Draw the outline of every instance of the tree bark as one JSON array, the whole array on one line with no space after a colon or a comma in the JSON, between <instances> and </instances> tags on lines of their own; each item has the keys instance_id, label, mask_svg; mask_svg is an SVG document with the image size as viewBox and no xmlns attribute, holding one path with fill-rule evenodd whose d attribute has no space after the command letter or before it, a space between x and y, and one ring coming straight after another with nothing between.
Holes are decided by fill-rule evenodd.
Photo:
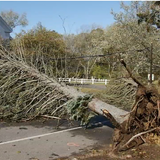
<instances>
[{"instance_id":1,"label":"tree bark","mask_svg":"<svg viewBox=\"0 0 160 160\"><path fill-rule=\"evenodd\" d=\"M94 98L90 103L89 101L88 107L93 111L99 114L100 115L104 115L103 110L107 110L113 117L118 123L121 123L128 118L127 113L128 115L128 112L118 108L112 105L106 103L96 98Z\"/></svg>"}]
</instances>

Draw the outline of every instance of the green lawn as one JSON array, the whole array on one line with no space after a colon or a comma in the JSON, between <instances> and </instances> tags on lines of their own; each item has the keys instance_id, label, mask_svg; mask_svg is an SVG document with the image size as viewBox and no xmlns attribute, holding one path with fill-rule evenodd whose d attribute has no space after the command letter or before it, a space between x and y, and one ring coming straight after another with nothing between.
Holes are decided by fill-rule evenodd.
<instances>
[{"instance_id":1,"label":"green lawn","mask_svg":"<svg viewBox=\"0 0 160 160\"><path fill-rule=\"evenodd\" d=\"M94 94L94 95L104 92L104 91L99 89L93 88L86 88L80 87L76 87L79 91L90 94Z\"/></svg>"}]
</instances>

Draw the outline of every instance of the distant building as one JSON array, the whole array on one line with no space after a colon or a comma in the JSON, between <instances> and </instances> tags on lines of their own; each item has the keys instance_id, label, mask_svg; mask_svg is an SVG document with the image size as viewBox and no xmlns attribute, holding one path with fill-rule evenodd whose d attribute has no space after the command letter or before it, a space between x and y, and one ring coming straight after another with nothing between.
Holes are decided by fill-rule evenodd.
<instances>
[{"instance_id":1,"label":"distant building","mask_svg":"<svg viewBox=\"0 0 160 160\"><path fill-rule=\"evenodd\" d=\"M10 35L11 32L13 31L11 27L6 23L4 19L0 16L0 37L5 40L8 39L12 39L12 37Z\"/></svg>"}]
</instances>

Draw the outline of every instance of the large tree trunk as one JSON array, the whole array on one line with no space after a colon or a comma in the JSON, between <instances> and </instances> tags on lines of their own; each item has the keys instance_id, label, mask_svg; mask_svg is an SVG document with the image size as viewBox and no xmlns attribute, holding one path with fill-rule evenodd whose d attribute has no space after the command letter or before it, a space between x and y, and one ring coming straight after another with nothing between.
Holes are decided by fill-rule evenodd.
<instances>
[{"instance_id":1,"label":"large tree trunk","mask_svg":"<svg viewBox=\"0 0 160 160\"><path fill-rule=\"evenodd\" d=\"M103 110L107 110L113 117L118 123L122 123L123 121L127 119L128 115L127 117L128 112L118 108L112 105L106 103L96 98L94 98L90 103L89 101L88 107L93 111L99 114L100 115L104 115Z\"/></svg>"}]
</instances>

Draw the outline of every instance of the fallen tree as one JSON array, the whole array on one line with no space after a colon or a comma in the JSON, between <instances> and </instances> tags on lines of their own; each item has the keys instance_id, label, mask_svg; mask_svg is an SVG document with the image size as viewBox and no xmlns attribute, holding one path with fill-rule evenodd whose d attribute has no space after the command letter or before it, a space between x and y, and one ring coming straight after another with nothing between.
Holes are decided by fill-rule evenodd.
<instances>
[{"instance_id":1,"label":"fallen tree","mask_svg":"<svg viewBox=\"0 0 160 160\"><path fill-rule=\"evenodd\" d=\"M71 119L79 120L84 124L88 123L89 119L95 115L88 107L89 101L94 102L95 100L91 95L87 95L83 93L78 91L74 88L66 85L62 83L61 84L56 81L56 79L51 78L37 70L37 68L32 65L28 64L21 50L16 52L10 52L6 51L2 46L0 49L0 98L1 96L0 103L0 119L14 121L24 121L31 120L37 117L43 116L57 119L64 118L66 115L71 117ZM98 110L98 106L102 104L104 106L108 109L112 107L113 113L116 108L113 106L104 103L100 101L96 100L97 114L103 114L102 110ZM119 120L124 118L118 117L119 113L123 111L119 110L115 116ZM122 113L125 114L126 112Z\"/></svg>"},{"instance_id":2,"label":"fallen tree","mask_svg":"<svg viewBox=\"0 0 160 160\"><path fill-rule=\"evenodd\" d=\"M23 121L30 120L42 115L47 115L51 117L58 118L62 117L66 114L66 110L64 106L73 98L77 98L79 96L83 96L84 94L76 91L75 89L64 84L60 84L56 82L53 78L50 78L46 75L40 72L33 66L28 65L24 58L22 54L18 53L11 53L7 51L1 47L0 52L0 95L1 99L0 100L0 118L2 119L16 121Z\"/></svg>"},{"instance_id":3,"label":"fallen tree","mask_svg":"<svg viewBox=\"0 0 160 160\"><path fill-rule=\"evenodd\" d=\"M87 95L78 91L72 87L68 86L64 84L59 84L55 79L51 78L44 74L40 72L33 66L29 66L22 54L16 53L11 53L7 51L1 47L0 52L0 119L6 120L17 121L24 121L33 119L37 117L42 116L52 118L60 119L66 116L70 116L71 119L75 119L81 121L83 125L88 123L90 118L97 114L103 115L112 122L115 128L113 139L114 144L113 147L113 153L118 151L122 151L139 145L145 142L149 133L159 134L160 112L159 95L157 91L152 87L147 87L142 84L136 79L134 78L123 60L121 62L127 70L133 80L137 85L137 89L135 102L130 112L123 111L113 106L103 102L95 98L91 95Z\"/></svg>"}]
</instances>

